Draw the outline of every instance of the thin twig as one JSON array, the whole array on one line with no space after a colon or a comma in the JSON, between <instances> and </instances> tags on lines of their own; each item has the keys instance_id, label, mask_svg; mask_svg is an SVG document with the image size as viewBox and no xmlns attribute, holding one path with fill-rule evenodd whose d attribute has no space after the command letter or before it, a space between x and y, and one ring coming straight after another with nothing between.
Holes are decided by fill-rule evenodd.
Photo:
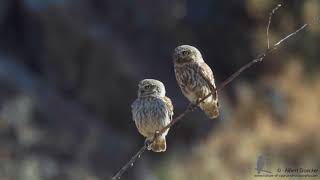
<instances>
[{"instance_id":1,"label":"thin twig","mask_svg":"<svg viewBox=\"0 0 320 180\"><path fill-rule=\"evenodd\" d=\"M118 180L126 170L133 166L137 159L141 157L141 156L147 148L148 147L146 143L143 147L141 147L139 151L124 165L117 173L117 174L112 177L111 180Z\"/></svg>"},{"instance_id":2,"label":"thin twig","mask_svg":"<svg viewBox=\"0 0 320 180\"><path fill-rule=\"evenodd\" d=\"M130 168L145 151L148 147L148 146L154 142L157 137L158 137L168 129L171 127L189 113L195 110L199 104L212 95L212 93L210 93L207 95L195 104L189 104L186 110L179 115L170 122L169 124L159 131L155 133L154 137L149 143L149 144L145 144L116 174L112 177L111 176L111 180L119 180L122 175L122 174ZM270 48L269 48L262 54L248 63L244 65L238 70L234 73L228 78L224 81L222 83L219 88L216 89L216 91L220 91L236 78L244 71L249 68L253 65L259 62L262 62L265 57L266 57L272 52L277 49L280 45L296 35L308 26L308 24L305 24L292 33L280 40L276 43Z\"/></svg>"},{"instance_id":3,"label":"thin twig","mask_svg":"<svg viewBox=\"0 0 320 180\"><path fill-rule=\"evenodd\" d=\"M308 24L304 24L304 25L294 32L290 34L276 43L274 46L274 49L278 48L276 47L278 46L285 41L291 37L296 35L298 33L304 29L308 26Z\"/></svg>"},{"instance_id":4,"label":"thin twig","mask_svg":"<svg viewBox=\"0 0 320 180\"><path fill-rule=\"evenodd\" d=\"M266 30L267 30L266 34L267 32L267 47L269 50L270 46L269 35L269 31L272 19L272 17L275 13L275 12L283 5L279 4L270 12L269 17L268 24Z\"/></svg>"},{"instance_id":5,"label":"thin twig","mask_svg":"<svg viewBox=\"0 0 320 180\"><path fill-rule=\"evenodd\" d=\"M270 48L265 51L266 52L260 55L256 58L254 59L250 62L241 67L241 68L230 76L224 81L222 83L218 89L218 91L222 90L223 88L231 82L237 77L245 70L249 68L253 65L259 62L262 62L265 57L278 48L282 43L286 41L291 37L295 36L298 33L304 29L309 25L307 24L305 24L298 29L292 33L288 35L282 39L280 40L276 43Z\"/></svg>"}]
</instances>

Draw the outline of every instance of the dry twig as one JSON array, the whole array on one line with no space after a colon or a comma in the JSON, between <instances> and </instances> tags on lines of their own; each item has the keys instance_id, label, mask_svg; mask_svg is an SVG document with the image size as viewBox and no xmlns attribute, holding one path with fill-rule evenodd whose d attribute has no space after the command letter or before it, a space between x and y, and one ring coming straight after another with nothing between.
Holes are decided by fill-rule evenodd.
<instances>
[{"instance_id":1,"label":"dry twig","mask_svg":"<svg viewBox=\"0 0 320 180\"><path fill-rule=\"evenodd\" d=\"M269 17L268 24L266 30L267 28L266 34L267 32L267 47L269 50L270 46L269 35L269 31L272 19L272 18L275 13L281 6L281 4L279 4L270 12Z\"/></svg>"},{"instance_id":2,"label":"dry twig","mask_svg":"<svg viewBox=\"0 0 320 180\"><path fill-rule=\"evenodd\" d=\"M219 88L218 88L214 91L220 91L225 87L237 77L244 71L252 66L257 63L262 62L265 57L266 57L272 52L277 49L280 45L296 35L303 30L309 25L305 24L295 31L286 36L280 40L276 43L270 48L269 43L269 30L271 22L272 17L276 10L280 8L282 4L278 4L271 12L269 17L269 21L267 27L267 48L264 53L263 53L248 63L244 65L238 70L234 73L228 78L224 81L222 83ZM185 111L173 119L172 120L168 125L159 131L155 133L154 138L148 143L141 147L139 151L110 179L112 180L116 180L120 179L120 178L124 172L128 170L137 160L143 154L150 144L152 144L156 138L166 131L167 129L171 127L189 113L195 110L198 106L201 103L206 99L212 95L214 93L210 93L203 98L195 104L189 104Z\"/></svg>"}]
</instances>

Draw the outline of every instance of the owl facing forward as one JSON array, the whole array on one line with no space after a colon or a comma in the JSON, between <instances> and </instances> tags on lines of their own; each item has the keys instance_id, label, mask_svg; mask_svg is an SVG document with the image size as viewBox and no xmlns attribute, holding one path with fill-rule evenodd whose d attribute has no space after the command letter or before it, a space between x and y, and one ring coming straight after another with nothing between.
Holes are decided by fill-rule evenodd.
<instances>
[{"instance_id":1,"label":"owl facing forward","mask_svg":"<svg viewBox=\"0 0 320 180\"><path fill-rule=\"evenodd\" d=\"M219 116L219 110L218 97L217 93L215 89L216 88L213 73L209 66L205 63L199 50L192 46L186 45L182 45L175 48L173 56L174 67L175 71L176 79L184 95L191 103L195 104L210 93L213 89L213 94L205 100L198 106L204 111L208 118L214 119Z\"/></svg>"},{"instance_id":2,"label":"owl facing forward","mask_svg":"<svg viewBox=\"0 0 320 180\"><path fill-rule=\"evenodd\" d=\"M163 83L157 80L151 79L145 79L139 82L138 89L138 96L136 100L132 104L132 116L138 130L140 134L146 137L146 141L151 141L153 138L156 132L161 130L171 122L173 114L173 106L171 100L165 96L165 87ZM168 128L164 133L157 137L154 142L150 145L150 149L155 152L162 152L166 151L166 136L169 130Z\"/></svg>"}]
</instances>

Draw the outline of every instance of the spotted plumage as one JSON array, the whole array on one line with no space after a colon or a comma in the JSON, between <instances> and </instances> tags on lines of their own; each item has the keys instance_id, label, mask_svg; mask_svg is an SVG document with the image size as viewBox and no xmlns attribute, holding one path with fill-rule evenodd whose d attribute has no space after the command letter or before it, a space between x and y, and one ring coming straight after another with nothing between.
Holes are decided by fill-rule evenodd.
<instances>
[{"instance_id":1,"label":"spotted plumage","mask_svg":"<svg viewBox=\"0 0 320 180\"><path fill-rule=\"evenodd\" d=\"M152 79L145 79L139 82L138 89L138 97L132 104L132 116L138 130L148 141L152 140L156 132L162 129L171 122L173 114L173 106L171 100L165 96L165 87L162 82ZM169 130L168 128L162 135L160 135L150 147L152 151L157 152L162 152L166 151L166 136Z\"/></svg>"},{"instance_id":2,"label":"spotted plumage","mask_svg":"<svg viewBox=\"0 0 320 180\"><path fill-rule=\"evenodd\" d=\"M207 95L212 91L215 92L203 102L199 106L205 113L211 119L215 118L219 116L219 110L218 97L217 93L215 89L216 88L213 73L210 67L205 63L199 50L192 46L186 45L182 45L175 48L173 56L174 67L175 71L176 79L180 87L183 94L191 103L195 104Z\"/></svg>"}]
</instances>

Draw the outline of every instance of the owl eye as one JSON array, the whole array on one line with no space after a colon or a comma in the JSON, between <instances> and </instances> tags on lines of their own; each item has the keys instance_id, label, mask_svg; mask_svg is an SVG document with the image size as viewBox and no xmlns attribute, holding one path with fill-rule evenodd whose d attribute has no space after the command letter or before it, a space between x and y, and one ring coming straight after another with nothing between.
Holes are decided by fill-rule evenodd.
<instances>
[{"instance_id":1,"label":"owl eye","mask_svg":"<svg viewBox=\"0 0 320 180\"><path fill-rule=\"evenodd\" d=\"M182 51L182 55L184 56L188 56L190 53L190 52L186 50L187 51Z\"/></svg>"},{"instance_id":2,"label":"owl eye","mask_svg":"<svg viewBox=\"0 0 320 180\"><path fill-rule=\"evenodd\" d=\"M145 89L146 89L146 90L151 88L153 86L149 85L147 85L143 88Z\"/></svg>"}]
</instances>

